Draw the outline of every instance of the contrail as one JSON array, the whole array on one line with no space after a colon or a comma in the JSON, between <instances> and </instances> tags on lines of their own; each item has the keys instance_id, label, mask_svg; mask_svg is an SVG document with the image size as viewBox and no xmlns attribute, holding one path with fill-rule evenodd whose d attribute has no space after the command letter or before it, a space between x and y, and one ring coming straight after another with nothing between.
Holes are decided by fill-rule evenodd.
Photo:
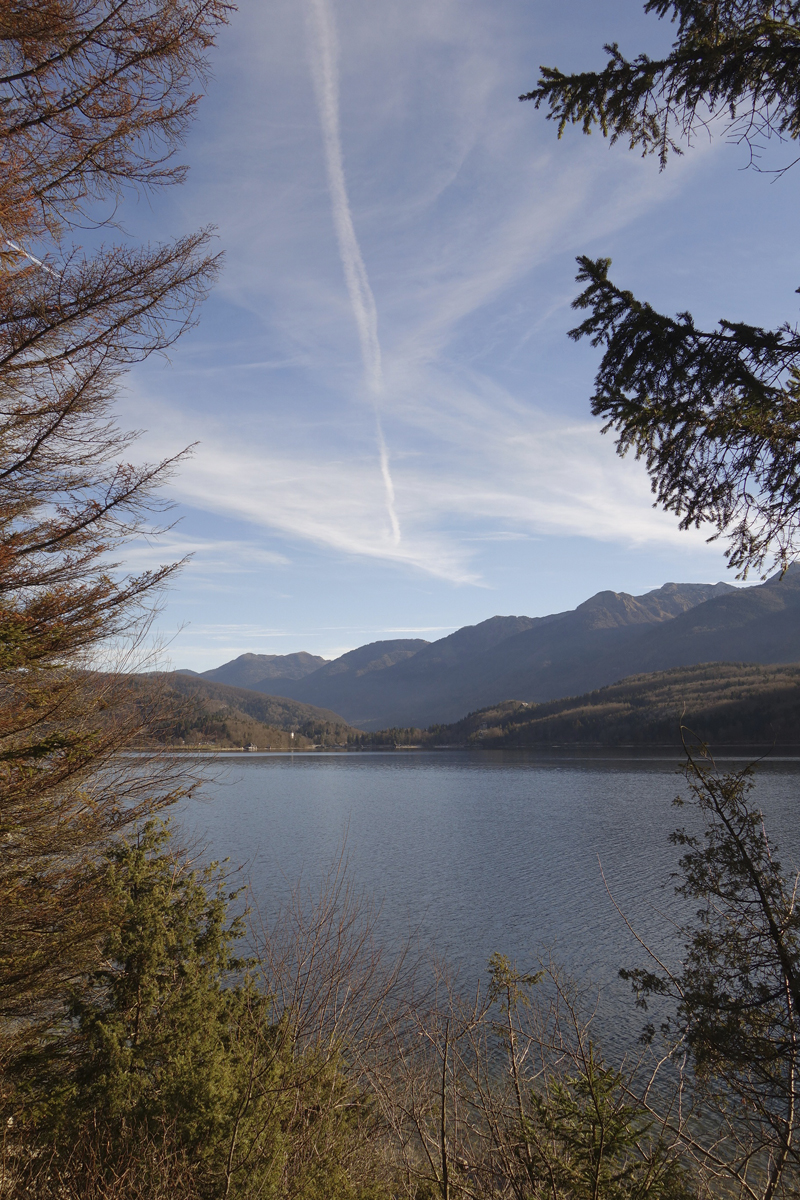
<instances>
[{"instance_id":1,"label":"contrail","mask_svg":"<svg viewBox=\"0 0 800 1200\"><path fill-rule=\"evenodd\" d=\"M53 275L54 273L43 261L35 257L26 251L20 246L3 235L2 240L3 244L8 246L48 273Z\"/></svg>"},{"instance_id":2,"label":"contrail","mask_svg":"<svg viewBox=\"0 0 800 1200\"><path fill-rule=\"evenodd\" d=\"M395 496L388 455L380 417L380 405L384 388L380 343L378 335L376 305L353 225L345 178L340 133L336 28L328 0L307 0L306 11L312 54L312 72L322 131L333 218L344 273L358 331L366 386L374 405L381 471L385 487L386 503L395 542L399 544L401 533L395 507Z\"/></svg>"}]
</instances>

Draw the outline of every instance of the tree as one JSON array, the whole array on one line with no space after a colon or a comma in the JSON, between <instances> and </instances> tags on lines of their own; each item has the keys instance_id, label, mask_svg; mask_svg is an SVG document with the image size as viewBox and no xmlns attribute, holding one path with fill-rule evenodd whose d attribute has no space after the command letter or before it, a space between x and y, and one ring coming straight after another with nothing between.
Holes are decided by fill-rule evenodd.
<instances>
[{"instance_id":1,"label":"tree","mask_svg":"<svg viewBox=\"0 0 800 1200\"><path fill-rule=\"evenodd\" d=\"M381 1161L378 1123L363 1084L365 1062L372 1059L381 1010L398 976L395 969L384 970L371 937L374 919L359 904L341 870L333 873L317 898L296 894L275 928L256 939L259 955L245 959L234 952L246 928L243 913L231 918L229 908L238 895L217 863L197 871L186 853L175 848L168 825L151 820L138 833L108 848L108 898L101 962L76 980L69 1009L40 1042L17 1056L12 1066L18 1101L7 1171L17 1189L9 1195L58 1197L195 1195L310 1200L385 1200L387 1171ZM136 1159L153 1173L144 1181Z\"/></svg>"},{"instance_id":2,"label":"tree","mask_svg":"<svg viewBox=\"0 0 800 1200\"><path fill-rule=\"evenodd\" d=\"M446 972L439 972L431 1001L415 1006L398 1027L396 1054L390 1070L372 1085L394 1137L391 1149L409 1183L406 1195L441 1200L464 1196L474 1200L684 1200L696 1194L691 1175L682 1167L679 1140L635 1093L636 1064L608 1067L591 1035L591 1005L586 994L546 956L533 974L520 972L505 956L495 953L489 961L489 987L464 993Z\"/></svg>"},{"instance_id":3,"label":"tree","mask_svg":"<svg viewBox=\"0 0 800 1200\"><path fill-rule=\"evenodd\" d=\"M168 827L151 820L131 839L111 846L108 853L106 926L102 940L102 961L75 984L67 1019L59 1022L34 1050L18 1057L16 1070L25 1083L21 1097L38 1117L38 1127L49 1127L58 1140L62 1126L74 1137L91 1116L97 1124L118 1131L127 1123L147 1136L166 1124L194 1159L214 1152L235 1084L237 1057L232 1053L235 1023L243 1010L243 993L233 978L245 965L233 955L233 944L243 934L242 918L228 920L228 904L233 897L214 863L197 873L185 856L172 850Z\"/></svg>"},{"instance_id":4,"label":"tree","mask_svg":"<svg viewBox=\"0 0 800 1200\"><path fill-rule=\"evenodd\" d=\"M334 900L296 933L316 969L273 947L263 974L292 995L273 1021L269 985L261 987L231 960L223 897L163 845L147 818L193 786L183 762L172 773L161 764L118 754L164 717L155 685L145 696L126 679L160 592L177 565L131 577L117 562L132 537L158 534L166 507L157 492L177 460L139 466L128 463L131 436L119 430L111 409L120 375L130 364L169 347L191 323L220 266L207 229L158 246L138 247L122 236L87 255L72 240L76 227L111 228L125 193L180 182L185 169L173 158L198 100L189 90L230 7L221 0L23 0L0 11L0 747L0 913L0 1190L13 1194L83 1198L237 1195L362 1198L379 1193L372 1112L343 1052L353 1025L378 1020L369 963L355 972L363 937Z\"/></svg>"},{"instance_id":5,"label":"tree","mask_svg":"<svg viewBox=\"0 0 800 1200\"><path fill-rule=\"evenodd\" d=\"M569 335L576 340L585 337L604 349L591 407L616 432L618 453L632 451L645 462L657 502L680 517L681 529L708 523L728 539L728 562L742 573L764 569L772 558L783 568L800 552L800 337L791 323L774 330L723 320L711 331L698 329L688 311L667 318L608 279L609 260L580 257L578 281L587 285L572 306L590 314ZM568 125L579 124L587 135L597 126L612 143L621 138L644 154L656 153L662 166L702 129L711 129L727 118L728 134L748 146L752 165L760 170L759 147L766 138L795 142L800 138L800 3L778 0L647 0L645 11L671 18L678 28L670 53L661 59L624 59L616 43L605 47L609 62L602 71L566 75L556 69L543 67L536 89L519 98L546 107L561 136Z\"/></svg>"},{"instance_id":6,"label":"tree","mask_svg":"<svg viewBox=\"0 0 800 1200\"><path fill-rule=\"evenodd\" d=\"M177 567L170 564L138 576L125 576L114 557L134 535L157 532L165 505L156 494L176 460L136 467L126 461L132 438L117 427L111 408L121 372L130 364L169 346L191 323L220 265L205 231L147 248L123 240L86 255L70 241L74 224L108 223L126 189L151 188L181 180L184 169L172 160L198 99L189 90L230 7L219 0L23 0L0 11L0 387L0 841L0 1064L16 1043L52 1017L69 985L97 955L107 907L105 846L133 823L180 794L188 780L137 772L116 756L154 715L129 703L122 644L137 645L159 592Z\"/></svg>"},{"instance_id":7,"label":"tree","mask_svg":"<svg viewBox=\"0 0 800 1200\"><path fill-rule=\"evenodd\" d=\"M96 222L95 202L117 201L128 188L157 187L182 181L186 169L172 160L191 120L199 98L188 89L206 71L206 53L212 45L215 31L234 7L223 0L122 0L19 0L0 12L0 142L4 170L0 193L0 225L6 238L59 237L73 220Z\"/></svg>"},{"instance_id":8,"label":"tree","mask_svg":"<svg viewBox=\"0 0 800 1200\"><path fill-rule=\"evenodd\" d=\"M658 969L624 971L644 1009L654 997L669 997L674 1007L666 1016L661 1032L675 1040L674 1059L688 1051L693 1068L688 1093L698 1119L685 1123L682 1132L685 1148L709 1173L726 1175L738 1185L739 1195L761 1200L796 1190L800 1174L800 918L797 907L798 874L785 872L765 828L763 814L747 802L753 783L753 768L731 773L717 773L710 762L690 756L686 771L690 793L689 804L703 823L702 832L680 828L672 836L673 843L683 848L676 894L699 907L678 929L686 944L680 969L670 973L653 954ZM652 1021L644 1033L651 1040L656 1032Z\"/></svg>"},{"instance_id":9,"label":"tree","mask_svg":"<svg viewBox=\"0 0 800 1200\"><path fill-rule=\"evenodd\" d=\"M783 872L759 811L748 806L753 771L719 775L690 755L687 771L692 803L706 825L702 834L679 829L673 840L684 849L678 895L699 905L695 919L681 926L686 948L680 970L626 971L643 1006L657 996L669 997L674 1006L661 1028L674 1042L674 1056L688 1054L691 1070L684 1080L698 1118L673 1129L707 1175L732 1181L740 1195L762 1200L796 1189L798 1178L798 1005L800 1001L800 926L796 909L797 879ZM657 502L680 515L682 528L709 522L729 538L728 561L742 572L763 568L771 556L784 568L800 549L800 461L797 446L800 417L800 337L790 324L773 331L723 320L711 333L697 328L689 312L666 318L609 280L609 259L580 258L578 281L587 285L572 307L590 314L569 336L605 347L591 407L617 432L619 453L631 449L646 462ZM661 166L701 129L726 120L728 134L746 145L758 171L760 141L772 137L792 142L800 138L800 4L761 0L648 0L644 10L675 21L678 35L665 58L625 60L616 45L607 46L608 64L603 71L569 75L544 67L536 89L521 98L546 106L561 135L570 123L659 156Z\"/></svg>"}]
</instances>

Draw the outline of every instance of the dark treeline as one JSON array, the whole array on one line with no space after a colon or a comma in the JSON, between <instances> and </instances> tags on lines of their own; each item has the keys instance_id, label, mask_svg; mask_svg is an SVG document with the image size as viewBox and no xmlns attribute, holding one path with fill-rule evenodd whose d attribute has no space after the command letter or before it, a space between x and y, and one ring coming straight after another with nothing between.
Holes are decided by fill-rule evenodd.
<instances>
[{"instance_id":1,"label":"dark treeline","mask_svg":"<svg viewBox=\"0 0 800 1200\"><path fill-rule=\"evenodd\" d=\"M419 747L427 744L428 738L427 732L416 728L393 727L371 733L357 731L349 734L346 744L351 748L359 749L405 747Z\"/></svg>"},{"instance_id":2,"label":"dark treeline","mask_svg":"<svg viewBox=\"0 0 800 1200\"><path fill-rule=\"evenodd\" d=\"M494 749L568 745L680 745L682 723L703 741L719 746L800 746L800 665L765 666L745 663L708 663L622 679L619 683L579 696L539 703L510 700L467 714L461 721L427 728L392 727L374 732L362 732L309 705L242 689L187 679L177 690L175 676L138 677L129 681L134 704L160 715L148 723L149 743L167 747L207 745L223 750L251 743L262 749L347 748L353 750L438 747L478 749Z\"/></svg>"}]
</instances>

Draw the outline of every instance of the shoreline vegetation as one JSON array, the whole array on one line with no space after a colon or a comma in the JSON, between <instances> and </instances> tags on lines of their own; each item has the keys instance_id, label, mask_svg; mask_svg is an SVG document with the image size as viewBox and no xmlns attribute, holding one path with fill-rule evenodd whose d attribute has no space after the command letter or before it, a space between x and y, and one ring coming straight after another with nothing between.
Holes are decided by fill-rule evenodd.
<instances>
[{"instance_id":1,"label":"shoreline vegetation","mask_svg":"<svg viewBox=\"0 0 800 1200\"><path fill-rule=\"evenodd\" d=\"M710 663L631 677L584 695L539 704L510 700L470 713L457 723L420 728L393 728L372 733L354 728L332 712L283 698L181 676L159 676L159 685L171 702L172 715L163 721L156 739L160 748L169 752L271 751L472 750L665 747L681 749L680 726L686 726L697 740L720 747L745 747L754 751L793 748L800 752L800 664L761 665L742 663ZM147 677L136 677L135 687L147 693Z\"/></svg>"}]
</instances>

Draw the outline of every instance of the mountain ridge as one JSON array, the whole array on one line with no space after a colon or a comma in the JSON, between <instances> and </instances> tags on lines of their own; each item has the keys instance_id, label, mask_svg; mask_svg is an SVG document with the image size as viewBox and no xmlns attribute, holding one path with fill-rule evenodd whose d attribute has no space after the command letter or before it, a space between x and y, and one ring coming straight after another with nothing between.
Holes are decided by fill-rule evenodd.
<instances>
[{"instance_id":1,"label":"mountain ridge","mask_svg":"<svg viewBox=\"0 0 800 1200\"><path fill-rule=\"evenodd\" d=\"M267 655L248 652L218 667L202 672L179 671L178 674L192 674L217 683L252 689L254 684L279 679L300 679L328 664L330 660L301 651L287 655Z\"/></svg>"},{"instance_id":2,"label":"mountain ridge","mask_svg":"<svg viewBox=\"0 0 800 1200\"><path fill-rule=\"evenodd\" d=\"M457 723L466 714L508 702L510 696L532 705L585 695L631 677L715 663L776 665L800 662L800 564L753 587L735 587L729 584L668 584L639 596L605 589L570 610L541 617L495 616L430 643L421 638L385 640L367 644L329 661L310 655L278 656L244 655L201 676L182 674L183 688L201 681L210 688L221 675L258 676L264 663L278 673L288 659L296 678L274 674L249 684L249 691L279 704L301 704L325 711L325 718L371 732L393 728L420 728Z\"/></svg>"},{"instance_id":3,"label":"mountain ridge","mask_svg":"<svg viewBox=\"0 0 800 1200\"><path fill-rule=\"evenodd\" d=\"M452 723L468 712L517 696L538 703L605 687L627 676L714 661L786 662L800 660L800 567L792 567L786 575L751 587L737 588L728 583L704 584L669 583L638 596L609 590L600 591L572 609L539 617L495 616L430 643L421 638L384 640L361 646L331 661L305 654L273 656L247 654L202 674L202 679L219 681L330 710L352 725L367 730Z\"/></svg>"},{"instance_id":4,"label":"mountain ridge","mask_svg":"<svg viewBox=\"0 0 800 1200\"><path fill-rule=\"evenodd\" d=\"M684 585L669 583L640 597L609 591L600 592L572 610L539 618L516 618L519 628L489 648L435 672L428 670L423 689L422 668L439 643L394 671L391 680L396 692L387 705L376 695L358 697L369 704L356 709L349 696L336 696L337 710L350 715L353 723L369 730L385 725L426 725L456 720L466 711L516 696L535 702L580 693L635 672L628 670L615 674L612 665L602 668L598 677L586 667L595 659L605 659L653 625L666 623L705 602L737 590L728 584ZM310 700L314 689L301 686L291 694ZM335 697L327 695L326 702L331 706ZM492 618L486 625L504 618ZM313 675L303 683L312 684Z\"/></svg>"}]
</instances>

